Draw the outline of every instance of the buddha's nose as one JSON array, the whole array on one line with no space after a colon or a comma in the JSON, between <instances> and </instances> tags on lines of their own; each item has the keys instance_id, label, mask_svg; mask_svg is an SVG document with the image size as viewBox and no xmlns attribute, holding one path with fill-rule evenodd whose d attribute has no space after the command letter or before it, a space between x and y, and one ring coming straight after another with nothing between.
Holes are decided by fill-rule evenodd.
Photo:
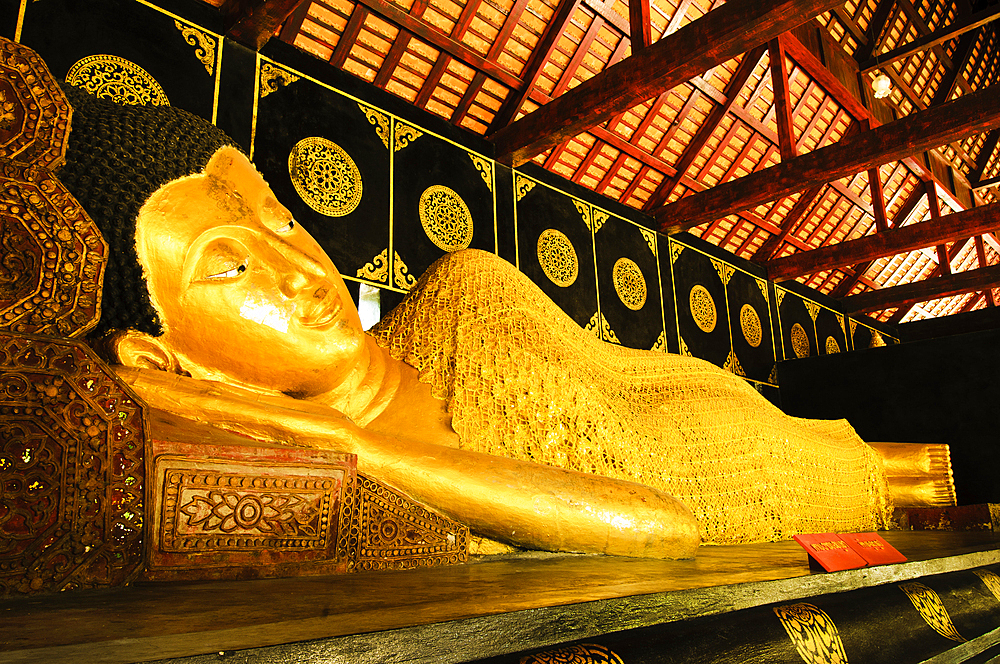
<instances>
[{"instance_id":1,"label":"buddha's nose","mask_svg":"<svg viewBox=\"0 0 1000 664\"><path fill-rule=\"evenodd\" d=\"M278 276L278 281L282 292L285 297L292 299L307 289L315 290L316 285L326 277L326 271L319 262L298 248L282 242L276 248L284 260L278 262L278 269L282 272Z\"/></svg>"}]
</instances>

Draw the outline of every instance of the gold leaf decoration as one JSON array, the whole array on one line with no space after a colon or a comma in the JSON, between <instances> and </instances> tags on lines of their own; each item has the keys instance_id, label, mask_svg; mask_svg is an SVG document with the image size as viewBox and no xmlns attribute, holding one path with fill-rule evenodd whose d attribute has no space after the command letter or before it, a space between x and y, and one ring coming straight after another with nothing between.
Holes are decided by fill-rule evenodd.
<instances>
[{"instance_id":1,"label":"gold leaf decoration","mask_svg":"<svg viewBox=\"0 0 1000 664\"><path fill-rule=\"evenodd\" d=\"M622 256L614 265L612 272L614 287L622 303L631 310L638 311L644 306L647 298L647 288L645 280L640 268L635 262Z\"/></svg>"},{"instance_id":2,"label":"gold leaf decoration","mask_svg":"<svg viewBox=\"0 0 1000 664\"><path fill-rule=\"evenodd\" d=\"M813 321L815 322L821 307L817 304L808 300L803 300L804 305Z\"/></svg>"},{"instance_id":3,"label":"gold leaf decoration","mask_svg":"<svg viewBox=\"0 0 1000 664\"><path fill-rule=\"evenodd\" d=\"M260 70L260 80L259 97L262 99L281 88L299 80L299 76L280 68L276 67L269 63L263 63Z\"/></svg>"},{"instance_id":4,"label":"gold leaf decoration","mask_svg":"<svg viewBox=\"0 0 1000 664\"><path fill-rule=\"evenodd\" d=\"M536 186L536 182L518 173L515 178L515 193L516 201L519 201L526 195Z\"/></svg>"},{"instance_id":5,"label":"gold leaf decoration","mask_svg":"<svg viewBox=\"0 0 1000 664\"><path fill-rule=\"evenodd\" d=\"M670 257L671 265L673 265L681 254L685 247L685 246L672 240L668 240L670 249Z\"/></svg>"},{"instance_id":6,"label":"gold leaf decoration","mask_svg":"<svg viewBox=\"0 0 1000 664\"><path fill-rule=\"evenodd\" d=\"M470 158L480 174L482 178L491 192L493 191L493 167L490 161L473 153L468 153Z\"/></svg>"},{"instance_id":7,"label":"gold leaf decoration","mask_svg":"<svg viewBox=\"0 0 1000 664\"><path fill-rule=\"evenodd\" d=\"M807 603L777 607L773 609L801 658L807 664L848 664L842 640L836 627L830 616L815 606Z\"/></svg>"},{"instance_id":8,"label":"gold leaf decoration","mask_svg":"<svg viewBox=\"0 0 1000 664\"><path fill-rule=\"evenodd\" d=\"M659 335L657 340L651 349L652 351L667 352L667 344L665 334L666 333L661 331Z\"/></svg>"},{"instance_id":9,"label":"gold leaf decoration","mask_svg":"<svg viewBox=\"0 0 1000 664\"><path fill-rule=\"evenodd\" d=\"M946 638L958 642L964 642L967 640L959 634L946 609L939 595L932 589L925 585L918 582L906 582L898 586L907 596L915 608L927 624L938 633Z\"/></svg>"},{"instance_id":10,"label":"gold leaf decoration","mask_svg":"<svg viewBox=\"0 0 1000 664\"><path fill-rule=\"evenodd\" d=\"M760 318L753 306L749 304L745 304L741 307L740 314L740 323L742 332L745 339L750 346L755 348L760 346L762 339L762 330Z\"/></svg>"},{"instance_id":11,"label":"gold leaf decoration","mask_svg":"<svg viewBox=\"0 0 1000 664\"><path fill-rule=\"evenodd\" d=\"M832 336L828 336L825 343L825 349L827 355L837 354L841 352L838 341Z\"/></svg>"},{"instance_id":12,"label":"gold leaf decoration","mask_svg":"<svg viewBox=\"0 0 1000 664\"><path fill-rule=\"evenodd\" d=\"M175 26L180 31L183 38L187 44L196 48L195 55L204 66L209 76L213 76L215 67L216 55L216 42L214 38L203 32L193 27L184 24L178 20L174 20Z\"/></svg>"},{"instance_id":13,"label":"gold leaf decoration","mask_svg":"<svg viewBox=\"0 0 1000 664\"><path fill-rule=\"evenodd\" d=\"M855 335L858 323L854 320L853 319L849 319L850 329L850 335L853 340L854 335Z\"/></svg>"},{"instance_id":14,"label":"gold leaf decoration","mask_svg":"<svg viewBox=\"0 0 1000 664\"><path fill-rule=\"evenodd\" d=\"M656 255L656 234L652 231L644 228L640 228L640 231L648 247L655 257Z\"/></svg>"},{"instance_id":15,"label":"gold leaf decoration","mask_svg":"<svg viewBox=\"0 0 1000 664\"><path fill-rule=\"evenodd\" d=\"M384 249L379 255L374 258L362 268L357 271L356 276L367 280L386 284L388 275L388 249Z\"/></svg>"},{"instance_id":16,"label":"gold leaf decoration","mask_svg":"<svg viewBox=\"0 0 1000 664\"><path fill-rule=\"evenodd\" d=\"M536 252L539 263L546 276L556 285L562 287L568 287L576 281L579 273L579 262L575 249L567 236L556 229L546 229L540 235L536 244Z\"/></svg>"},{"instance_id":17,"label":"gold leaf decoration","mask_svg":"<svg viewBox=\"0 0 1000 664\"><path fill-rule=\"evenodd\" d=\"M600 312L596 312L592 317L584 329L593 332L600 339L617 344L621 343L605 318Z\"/></svg>"},{"instance_id":18,"label":"gold leaf decoration","mask_svg":"<svg viewBox=\"0 0 1000 664\"><path fill-rule=\"evenodd\" d=\"M807 333L801 324L796 323L792 327L790 333L791 344L793 351L797 358L804 358L810 356L811 352L811 345Z\"/></svg>"},{"instance_id":19,"label":"gold leaf decoration","mask_svg":"<svg viewBox=\"0 0 1000 664\"><path fill-rule=\"evenodd\" d=\"M525 656L520 659L519 664L624 664L623 660L607 647L596 644L578 644L576 645L565 646Z\"/></svg>"},{"instance_id":20,"label":"gold leaf decoration","mask_svg":"<svg viewBox=\"0 0 1000 664\"><path fill-rule=\"evenodd\" d=\"M777 363L772 368L772 369L769 375L768 382L773 385L778 385L777 374Z\"/></svg>"},{"instance_id":21,"label":"gold leaf decoration","mask_svg":"<svg viewBox=\"0 0 1000 664\"><path fill-rule=\"evenodd\" d=\"M684 338L679 336L679 355L691 357L693 356L686 343L683 339Z\"/></svg>"},{"instance_id":22,"label":"gold leaf decoration","mask_svg":"<svg viewBox=\"0 0 1000 664\"><path fill-rule=\"evenodd\" d=\"M326 216L335 217L346 216L356 209L362 199L363 185L360 171L350 155L337 144L322 137L308 137L299 141L290 151L288 159L288 171L295 190L306 204L314 210Z\"/></svg>"},{"instance_id":23,"label":"gold leaf decoration","mask_svg":"<svg viewBox=\"0 0 1000 664\"><path fill-rule=\"evenodd\" d=\"M776 286L775 288L776 298L776 303L779 309L781 305L786 292L785 290L780 288Z\"/></svg>"},{"instance_id":24,"label":"gold leaf decoration","mask_svg":"<svg viewBox=\"0 0 1000 664\"><path fill-rule=\"evenodd\" d=\"M416 278L410 274L408 268L400 256L398 252L394 252L393 272L394 278L394 284L399 288L406 290L411 290L416 283Z\"/></svg>"},{"instance_id":25,"label":"gold leaf decoration","mask_svg":"<svg viewBox=\"0 0 1000 664\"><path fill-rule=\"evenodd\" d=\"M418 205L419 218L426 235L436 246L447 252L451 252L466 248L471 244L474 227L472 216L463 199L453 190L443 185L432 185L421 194Z\"/></svg>"},{"instance_id":26,"label":"gold leaf decoration","mask_svg":"<svg viewBox=\"0 0 1000 664\"><path fill-rule=\"evenodd\" d=\"M697 326L705 333L710 333L715 329L718 318L716 305L709 291L703 285L697 284L691 288L689 295L689 307L693 318Z\"/></svg>"},{"instance_id":27,"label":"gold leaf decoration","mask_svg":"<svg viewBox=\"0 0 1000 664\"><path fill-rule=\"evenodd\" d=\"M871 339L869 344L869 348L884 347L886 344L880 332L876 330L872 329L871 332Z\"/></svg>"},{"instance_id":28,"label":"gold leaf decoration","mask_svg":"<svg viewBox=\"0 0 1000 664\"><path fill-rule=\"evenodd\" d=\"M592 232L597 233L609 219L609 215L603 211L598 209L592 209L592 216L594 228Z\"/></svg>"},{"instance_id":29,"label":"gold leaf decoration","mask_svg":"<svg viewBox=\"0 0 1000 664\"><path fill-rule=\"evenodd\" d=\"M117 56L101 54L89 56L77 61L69 70L66 76L66 82L100 98L109 99L115 103L129 105L170 105L164 90L155 79L141 67L130 61Z\"/></svg>"},{"instance_id":30,"label":"gold leaf decoration","mask_svg":"<svg viewBox=\"0 0 1000 664\"><path fill-rule=\"evenodd\" d=\"M368 120L375 128L377 134L387 149L389 148L389 141L390 125L389 118L384 114L368 106L359 103L360 108Z\"/></svg>"},{"instance_id":31,"label":"gold leaf decoration","mask_svg":"<svg viewBox=\"0 0 1000 664\"><path fill-rule=\"evenodd\" d=\"M595 312L588 323L584 326L584 330L592 332L599 338L601 338L599 312Z\"/></svg>"},{"instance_id":32,"label":"gold leaf decoration","mask_svg":"<svg viewBox=\"0 0 1000 664\"><path fill-rule=\"evenodd\" d=\"M587 228L593 232L592 219L590 206L580 201L574 200L572 201L577 210L581 215L583 221Z\"/></svg>"},{"instance_id":33,"label":"gold leaf decoration","mask_svg":"<svg viewBox=\"0 0 1000 664\"><path fill-rule=\"evenodd\" d=\"M754 278L754 279L764 298L765 302L769 302L769 295L767 282L765 280Z\"/></svg>"},{"instance_id":34,"label":"gold leaf decoration","mask_svg":"<svg viewBox=\"0 0 1000 664\"><path fill-rule=\"evenodd\" d=\"M719 275L722 282L727 285L735 270L732 266L716 259L710 259L713 266Z\"/></svg>"},{"instance_id":35,"label":"gold leaf decoration","mask_svg":"<svg viewBox=\"0 0 1000 664\"><path fill-rule=\"evenodd\" d=\"M394 147L395 151L399 151L408 146L413 141L423 135L423 132L407 124L397 121L394 130Z\"/></svg>"},{"instance_id":36,"label":"gold leaf decoration","mask_svg":"<svg viewBox=\"0 0 1000 664\"><path fill-rule=\"evenodd\" d=\"M982 582L987 586L987 588L996 599L1000 602L1000 576L988 570L973 570L974 574L979 577Z\"/></svg>"},{"instance_id":37,"label":"gold leaf decoration","mask_svg":"<svg viewBox=\"0 0 1000 664\"><path fill-rule=\"evenodd\" d=\"M732 350L722 368L742 377L746 377L746 373L741 366L735 353Z\"/></svg>"}]
</instances>

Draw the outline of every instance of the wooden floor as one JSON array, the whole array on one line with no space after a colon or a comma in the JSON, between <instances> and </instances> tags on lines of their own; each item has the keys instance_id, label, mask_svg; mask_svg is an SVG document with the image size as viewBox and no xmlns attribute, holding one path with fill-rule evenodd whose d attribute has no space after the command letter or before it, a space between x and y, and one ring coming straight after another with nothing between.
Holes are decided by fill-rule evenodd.
<instances>
[{"instance_id":1,"label":"wooden floor","mask_svg":"<svg viewBox=\"0 0 1000 664\"><path fill-rule=\"evenodd\" d=\"M810 572L804 551L793 542L725 547L703 547L694 561L662 561L574 555L529 554L503 559L487 559L456 567L324 577L228 582L141 584L122 589L70 593L0 602L0 662L136 662L214 653L191 661L217 661L218 652L259 648L259 658L243 652L238 661L416 661L445 662L489 656L630 628L999 563L1000 538L992 533L889 532L884 537L910 559L907 563L830 574Z\"/></svg>"}]
</instances>

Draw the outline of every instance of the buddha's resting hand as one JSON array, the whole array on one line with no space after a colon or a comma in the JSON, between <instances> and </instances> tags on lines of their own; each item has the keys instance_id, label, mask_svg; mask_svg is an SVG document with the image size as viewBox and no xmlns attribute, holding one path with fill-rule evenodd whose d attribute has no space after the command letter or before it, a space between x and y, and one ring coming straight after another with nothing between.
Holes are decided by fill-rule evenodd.
<instances>
[{"instance_id":1,"label":"buddha's resting hand","mask_svg":"<svg viewBox=\"0 0 1000 664\"><path fill-rule=\"evenodd\" d=\"M406 439L362 429L341 413L326 406L281 395L261 394L216 382L203 381L154 370L116 367L116 371L147 403L174 414L256 438L290 445L322 448L357 454L359 470L468 525L474 532L525 548L659 558L692 558L700 542L697 525L691 511L676 499L645 485Z\"/></svg>"}]
</instances>

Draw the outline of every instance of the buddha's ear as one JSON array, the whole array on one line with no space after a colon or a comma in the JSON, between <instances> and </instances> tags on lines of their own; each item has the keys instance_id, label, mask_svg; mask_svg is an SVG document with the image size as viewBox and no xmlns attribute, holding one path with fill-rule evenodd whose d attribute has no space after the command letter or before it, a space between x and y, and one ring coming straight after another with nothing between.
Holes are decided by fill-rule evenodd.
<instances>
[{"instance_id":1,"label":"buddha's ear","mask_svg":"<svg viewBox=\"0 0 1000 664\"><path fill-rule=\"evenodd\" d=\"M156 337L133 330L127 330L115 334L110 341L110 350L119 363L125 366L140 368L153 369L180 374L184 373L177 356L161 337Z\"/></svg>"}]
</instances>

